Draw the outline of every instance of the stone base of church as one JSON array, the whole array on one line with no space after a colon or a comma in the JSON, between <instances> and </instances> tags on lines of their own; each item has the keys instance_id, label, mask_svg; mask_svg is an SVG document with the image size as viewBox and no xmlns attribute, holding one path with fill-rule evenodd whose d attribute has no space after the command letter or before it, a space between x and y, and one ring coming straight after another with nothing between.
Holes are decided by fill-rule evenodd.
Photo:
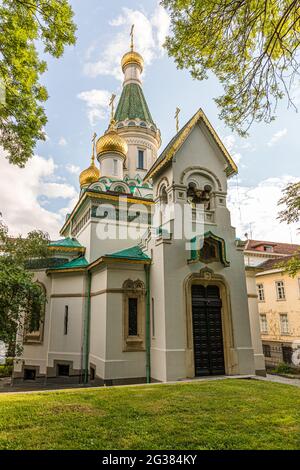
<instances>
[{"instance_id":1,"label":"stone base of church","mask_svg":"<svg viewBox=\"0 0 300 470\"><path fill-rule=\"evenodd\" d=\"M259 370L255 370L255 375L257 376L266 377L267 375L266 371L265 369L261 369Z\"/></svg>"}]
</instances>

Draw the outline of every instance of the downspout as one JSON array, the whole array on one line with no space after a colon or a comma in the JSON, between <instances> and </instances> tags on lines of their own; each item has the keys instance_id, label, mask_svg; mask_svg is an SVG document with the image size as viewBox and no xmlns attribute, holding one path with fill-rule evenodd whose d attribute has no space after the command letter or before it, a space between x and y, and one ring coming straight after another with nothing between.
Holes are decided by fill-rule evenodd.
<instances>
[{"instance_id":1,"label":"downspout","mask_svg":"<svg viewBox=\"0 0 300 470\"><path fill-rule=\"evenodd\" d=\"M144 268L145 268L146 280L146 382L149 383L151 382L151 346L150 323L150 265L145 265Z\"/></svg>"},{"instance_id":2,"label":"downspout","mask_svg":"<svg viewBox=\"0 0 300 470\"><path fill-rule=\"evenodd\" d=\"M91 299L91 273L89 270L87 273L86 300L85 305L84 336L83 346L84 352L84 362L83 367L84 365L83 381L85 384L88 383L89 373L89 363L90 341L90 321Z\"/></svg>"}]
</instances>

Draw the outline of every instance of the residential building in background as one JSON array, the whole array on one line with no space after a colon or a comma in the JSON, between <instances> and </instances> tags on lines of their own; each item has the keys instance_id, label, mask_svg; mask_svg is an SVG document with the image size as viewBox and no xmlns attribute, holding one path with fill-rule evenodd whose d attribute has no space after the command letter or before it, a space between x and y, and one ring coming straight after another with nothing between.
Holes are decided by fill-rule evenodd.
<instances>
[{"instance_id":1,"label":"residential building in background","mask_svg":"<svg viewBox=\"0 0 300 470\"><path fill-rule=\"evenodd\" d=\"M250 319L250 324L252 319L256 328L255 316L259 318L260 334L265 362L267 367L273 367L281 363L297 365L297 352L300 347L300 274L294 278L285 273L282 264L300 250L300 245L254 240L247 240L244 251Z\"/></svg>"}]
</instances>

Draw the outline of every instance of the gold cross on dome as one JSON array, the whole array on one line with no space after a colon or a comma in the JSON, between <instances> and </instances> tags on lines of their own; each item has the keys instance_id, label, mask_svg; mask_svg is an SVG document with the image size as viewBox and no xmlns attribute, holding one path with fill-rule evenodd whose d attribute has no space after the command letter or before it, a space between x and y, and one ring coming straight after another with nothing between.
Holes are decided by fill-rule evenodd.
<instances>
[{"instance_id":1,"label":"gold cross on dome","mask_svg":"<svg viewBox=\"0 0 300 470\"><path fill-rule=\"evenodd\" d=\"M131 38L131 51L133 51L134 47L134 31L135 25L133 24L131 28L130 36Z\"/></svg>"},{"instance_id":2,"label":"gold cross on dome","mask_svg":"<svg viewBox=\"0 0 300 470\"><path fill-rule=\"evenodd\" d=\"M180 108L177 107L176 110L175 114L176 124L176 131L178 134L179 130L179 115L181 111Z\"/></svg>"},{"instance_id":3,"label":"gold cross on dome","mask_svg":"<svg viewBox=\"0 0 300 470\"><path fill-rule=\"evenodd\" d=\"M116 95L114 94L112 94L109 104L110 107L111 105L111 119L115 118L114 117L114 101L116 97Z\"/></svg>"},{"instance_id":4,"label":"gold cross on dome","mask_svg":"<svg viewBox=\"0 0 300 470\"><path fill-rule=\"evenodd\" d=\"M97 135L98 134L94 133L92 139L92 161L94 161L95 157L95 143Z\"/></svg>"}]
</instances>

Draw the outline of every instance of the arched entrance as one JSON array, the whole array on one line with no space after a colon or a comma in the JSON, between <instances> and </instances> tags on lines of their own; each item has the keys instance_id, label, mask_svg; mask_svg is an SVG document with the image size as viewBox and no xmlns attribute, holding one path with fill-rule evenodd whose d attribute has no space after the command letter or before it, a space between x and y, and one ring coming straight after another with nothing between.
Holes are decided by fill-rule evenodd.
<instances>
[{"instance_id":1,"label":"arched entrance","mask_svg":"<svg viewBox=\"0 0 300 470\"><path fill-rule=\"evenodd\" d=\"M188 275L184 282L186 315L186 365L187 377L194 377L200 375L211 375L226 374L231 375L237 373L237 365L233 343L233 334L231 312L230 291L223 276L215 273L210 269L206 267L195 273ZM208 364L204 367L198 361L202 354L202 361L206 356ZM207 352L210 347L210 354Z\"/></svg>"},{"instance_id":2,"label":"arched entrance","mask_svg":"<svg viewBox=\"0 0 300 470\"><path fill-rule=\"evenodd\" d=\"M191 286L192 305L193 340L194 356L195 376L218 375L225 375L225 365L223 339L222 316L221 312L222 304L219 287L213 284L205 286L201 284L195 284Z\"/></svg>"}]
</instances>

